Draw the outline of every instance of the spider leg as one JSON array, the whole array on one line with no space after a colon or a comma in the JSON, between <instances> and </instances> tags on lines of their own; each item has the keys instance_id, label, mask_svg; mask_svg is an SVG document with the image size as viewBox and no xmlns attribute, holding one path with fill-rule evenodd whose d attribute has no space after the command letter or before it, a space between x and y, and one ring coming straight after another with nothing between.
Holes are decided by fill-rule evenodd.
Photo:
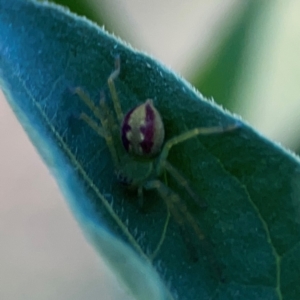
<instances>
[{"instance_id":1,"label":"spider leg","mask_svg":"<svg viewBox=\"0 0 300 300\"><path fill-rule=\"evenodd\" d=\"M185 179L175 167L166 160L165 161L163 167L167 170L170 175L174 178L176 182L184 188L188 193L193 200L202 208L207 208L207 203L196 194L190 186L189 182Z\"/></svg>"},{"instance_id":2,"label":"spider leg","mask_svg":"<svg viewBox=\"0 0 300 300\"><path fill-rule=\"evenodd\" d=\"M95 131L102 137L106 139L106 134L104 129L99 126L98 125L98 124L85 113L81 113L80 115L80 119L81 119L85 122Z\"/></svg>"},{"instance_id":3,"label":"spider leg","mask_svg":"<svg viewBox=\"0 0 300 300\"><path fill-rule=\"evenodd\" d=\"M139 209L140 209L142 210L144 205L143 192L143 188L141 185L138 189L138 201Z\"/></svg>"},{"instance_id":4,"label":"spider leg","mask_svg":"<svg viewBox=\"0 0 300 300\"><path fill-rule=\"evenodd\" d=\"M178 208L177 209L178 204L185 206L180 200L180 197L163 183L159 180L153 180L148 182L143 186L147 190L156 189L161 198L163 199L167 207L168 211L179 225L181 235L186 245L192 259L195 263L198 259L197 252L195 247L192 242L192 240L189 233L186 229L184 217ZM201 232L200 240L204 239L204 236ZM158 249L155 249L155 255L158 251ZM188 211L185 208L184 211Z\"/></svg>"},{"instance_id":5,"label":"spider leg","mask_svg":"<svg viewBox=\"0 0 300 300\"><path fill-rule=\"evenodd\" d=\"M188 222L193 228L199 238L201 242L201 250L207 258L208 261L213 270L213 273L216 278L222 282L226 281L225 280L222 268L213 250L213 247L211 243L206 239L204 235L189 212L184 212L182 211L183 216L187 217ZM188 244L190 249L191 250L189 250L191 254L193 259L198 259L195 255L195 249L193 244ZM187 242L190 238L190 233L187 229L186 231L181 234L185 234L184 238Z\"/></svg>"},{"instance_id":6,"label":"spider leg","mask_svg":"<svg viewBox=\"0 0 300 300\"><path fill-rule=\"evenodd\" d=\"M164 201L167 207L171 213L174 217L176 222L180 225L183 225L187 221L194 231L199 239L204 241L205 237L197 224L194 219L189 212L185 204L181 201L179 196L162 182L159 180L150 180L143 185L146 190L156 189L158 193Z\"/></svg>"},{"instance_id":7,"label":"spider leg","mask_svg":"<svg viewBox=\"0 0 300 300\"><path fill-rule=\"evenodd\" d=\"M119 126L109 108L106 103L105 98L105 96L103 92L101 92L101 98L100 96L99 106L101 109L101 110L103 117L103 123L105 123L106 128L107 128L111 129L109 131L113 130L118 136L119 134Z\"/></svg>"},{"instance_id":8,"label":"spider leg","mask_svg":"<svg viewBox=\"0 0 300 300\"><path fill-rule=\"evenodd\" d=\"M92 111L96 118L100 120L102 127L101 127L92 119L85 113L81 113L80 118L84 121L94 130L102 137L104 138L111 154L114 163L117 168L119 165L119 161L118 157L111 132L109 129L111 125L110 123L114 121L109 118L109 114L104 116L101 110L95 105L88 95L83 92L81 88L75 88L75 92L83 101L90 109ZM100 102L101 106L105 105L104 97Z\"/></svg>"},{"instance_id":9,"label":"spider leg","mask_svg":"<svg viewBox=\"0 0 300 300\"><path fill-rule=\"evenodd\" d=\"M172 138L166 142L163 148L159 157L157 169L159 174L160 174L164 164L168 156L170 150L173 146L200 135L208 135L217 133L221 133L234 130L235 129L239 127L239 123L235 123L237 124L233 124L226 127L219 126L213 127L201 127L192 129L179 135Z\"/></svg>"},{"instance_id":10,"label":"spider leg","mask_svg":"<svg viewBox=\"0 0 300 300\"><path fill-rule=\"evenodd\" d=\"M93 113L96 118L97 118L102 122L101 120L104 118L102 113L99 109L90 98L80 87L76 87L74 91L74 93L78 95L82 101L86 104Z\"/></svg>"},{"instance_id":11,"label":"spider leg","mask_svg":"<svg viewBox=\"0 0 300 300\"><path fill-rule=\"evenodd\" d=\"M213 268L213 273L220 281L224 282L224 279L220 265L216 258L211 245L200 228L195 220L188 210L186 205L181 201L180 197L163 183L159 180L151 180L153 181L146 182L144 186L146 190L156 189L159 194L166 204L167 207L171 214L174 218L176 222L180 225L180 229L183 236L183 240L186 242L192 258L195 261L199 260L196 255L196 249L193 244L189 244L191 240L190 233L186 228L186 223L191 227L201 243L201 247L207 258L210 264Z\"/></svg>"},{"instance_id":12,"label":"spider leg","mask_svg":"<svg viewBox=\"0 0 300 300\"><path fill-rule=\"evenodd\" d=\"M116 89L114 82L115 79L119 76L120 72L120 57L118 54L115 59L115 69L110 75L108 79L108 84L110 91L114 107L119 123L121 124L123 120L123 114L121 106Z\"/></svg>"},{"instance_id":13,"label":"spider leg","mask_svg":"<svg viewBox=\"0 0 300 300\"><path fill-rule=\"evenodd\" d=\"M192 261L196 263L199 259L199 255L197 250L198 250L193 241L191 233L185 226L180 226L180 233L183 240L186 245L188 251Z\"/></svg>"}]
</instances>

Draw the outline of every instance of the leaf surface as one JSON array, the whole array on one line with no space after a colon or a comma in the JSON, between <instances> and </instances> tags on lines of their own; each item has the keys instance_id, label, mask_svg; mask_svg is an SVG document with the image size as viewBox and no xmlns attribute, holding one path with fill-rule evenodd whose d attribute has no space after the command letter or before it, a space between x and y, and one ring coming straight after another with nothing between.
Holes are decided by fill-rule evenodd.
<instances>
[{"instance_id":1,"label":"leaf surface","mask_svg":"<svg viewBox=\"0 0 300 300\"><path fill-rule=\"evenodd\" d=\"M106 95L108 105L112 108L106 80L113 70L115 55L121 55L121 72L116 84L123 110L126 111L148 98L152 98L164 121L167 140L191 128L235 124L235 118L212 103L207 101L187 83L153 59L137 51L85 20L77 17L53 5L19 0L8 1L0 0L0 82L10 104L33 142L56 178L73 210L89 237L127 284L138 299L300 299L300 255L299 180L300 170L299 159L261 136L244 123L238 130L223 134L197 137L174 147L170 152L169 160L188 180L196 193L208 202L208 209L204 212L194 204L186 192L182 189L166 174L161 178L170 188L178 193L206 237L206 245L194 234L189 225L182 227L170 216L163 200L153 191L145 192L146 211L140 210L136 193L130 193L116 181L114 166L105 141L79 118L82 111L91 116L91 112L73 91L74 87L81 87L98 104L100 92ZM217 269L223 274L221 278Z\"/></svg>"}]
</instances>

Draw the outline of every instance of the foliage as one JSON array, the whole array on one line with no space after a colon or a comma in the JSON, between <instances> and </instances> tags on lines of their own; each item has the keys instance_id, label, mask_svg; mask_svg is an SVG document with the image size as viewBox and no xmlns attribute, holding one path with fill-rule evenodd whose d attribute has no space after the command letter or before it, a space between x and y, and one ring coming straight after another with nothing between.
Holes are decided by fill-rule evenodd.
<instances>
[{"instance_id":1,"label":"foliage","mask_svg":"<svg viewBox=\"0 0 300 300\"><path fill-rule=\"evenodd\" d=\"M33 142L65 192L66 197L88 236L129 286L135 296L139 299L299 299L300 259L299 185L300 166L297 158L253 131L246 123L239 129L227 134L199 137L174 147L170 155L170 161L188 178L196 192L204 198L209 205L206 211L199 210L166 174L163 179L168 186L179 193L204 232L210 245L213 258L203 249L203 245L191 231L182 233L179 226L169 215L163 201L153 192L146 193L147 210L143 212L139 209L136 195L125 190L115 181L113 164L104 141L78 118L81 112L91 113L82 102L71 90L80 85L97 102L101 91L110 99L107 87L107 79L113 68L115 54L120 54L122 67L120 76L116 83L121 102L125 111L149 97L153 98L165 122L167 140L193 127L227 125L237 122L234 117L200 95L187 83L155 60L131 48L86 20L75 16L53 5L19 0L6 1L0 0L1 17L0 22L0 67L1 85L11 106ZM216 274L214 260L221 267L224 281ZM197 259L191 257L192 247L196 247Z\"/></svg>"}]
</instances>

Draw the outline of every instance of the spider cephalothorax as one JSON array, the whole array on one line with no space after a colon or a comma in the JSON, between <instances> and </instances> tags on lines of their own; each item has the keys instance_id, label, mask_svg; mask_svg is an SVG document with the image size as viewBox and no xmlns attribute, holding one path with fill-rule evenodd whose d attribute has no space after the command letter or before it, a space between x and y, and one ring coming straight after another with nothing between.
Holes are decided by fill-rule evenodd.
<instances>
[{"instance_id":1,"label":"spider cephalothorax","mask_svg":"<svg viewBox=\"0 0 300 300\"><path fill-rule=\"evenodd\" d=\"M202 242L205 238L197 222L189 211L186 204L182 200L178 193L165 184L160 178L163 171L166 171L186 192L199 206L206 207L206 205L193 190L188 181L167 159L170 150L173 146L200 135L205 135L230 131L238 127L238 123L224 127L220 126L203 128L195 128L187 131L164 142L165 132L162 118L160 114L153 104L153 100L149 99L132 109L124 116L114 83L120 72L120 59L118 56L115 61L115 69L108 78L108 83L114 108L114 112L110 110L105 101L104 96L101 97L99 106L96 106L92 100L78 87L75 91L89 108L98 122L95 121L85 113L81 113L81 119L83 120L104 139L111 154L118 180L130 188L138 190L139 205L143 205L143 190L156 190L166 205L168 211L173 217L176 222L184 228L188 225Z\"/></svg>"}]
</instances>

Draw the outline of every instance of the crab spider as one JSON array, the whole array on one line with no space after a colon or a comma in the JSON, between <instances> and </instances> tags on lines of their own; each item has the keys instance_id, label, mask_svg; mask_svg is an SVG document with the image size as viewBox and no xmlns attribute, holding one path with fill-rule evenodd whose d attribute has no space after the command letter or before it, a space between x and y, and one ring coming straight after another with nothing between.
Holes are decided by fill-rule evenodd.
<instances>
[{"instance_id":1,"label":"crab spider","mask_svg":"<svg viewBox=\"0 0 300 300\"><path fill-rule=\"evenodd\" d=\"M192 129L178 135L164 142L165 134L163 121L159 112L155 107L152 99L147 99L144 103L137 106L132 109L124 115L123 113L114 82L120 73L120 57L116 57L115 62L115 69L110 75L107 80L114 108L114 112L110 110L106 103L103 93L100 99L99 105L95 105L88 95L83 92L81 88L76 88L75 92L89 108L93 114L96 121L85 113L81 113L80 118L86 123L105 140L113 161L118 181L124 184L129 188L137 190L140 205L143 206L143 190L156 190L159 195L163 200L168 210L177 223L183 227L187 225L193 230L199 240L203 241L205 237L197 223L189 211L186 204L182 200L179 194L160 180L162 173L166 171L186 192L200 207L206 207L206 203L194 192L189 182L168 160L169 151L175 146L199 135L206 135L225 132L233 130L239 126L238 123L224 127L220 126L212 127L201 127Z\"/></svg>"}]
</instances>

